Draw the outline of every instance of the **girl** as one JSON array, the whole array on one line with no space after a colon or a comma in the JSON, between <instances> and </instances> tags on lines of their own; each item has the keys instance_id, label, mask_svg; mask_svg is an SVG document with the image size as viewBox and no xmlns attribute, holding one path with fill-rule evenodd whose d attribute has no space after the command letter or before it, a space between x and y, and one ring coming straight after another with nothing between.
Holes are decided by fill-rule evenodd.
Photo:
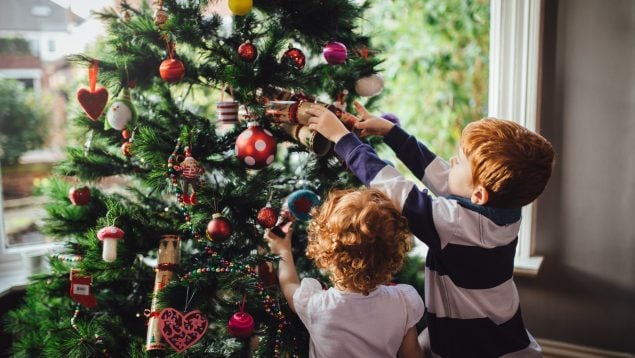
<instances>
[{"instance_id":1,"label":"girl","mask_svg":"<svg viewBox=\"0 0 635 358\"><path fill-rule=\"evenodd\" d=\"M279 255L278 273L281 289L291 309L296 312L310 333L310 357L422 357L423 353L418 345L415 325L423 315L424 308L423 301L413 287L405 284L389 285L392 273L401 268L410 244L410 235L407 222L386 195L375 189L348 190L333 190L322 205L312 211L313 218L308 227L308 238L307 255L318 267L327 271L335 287L324 290L318 280L311 278L299 280L292 255L291 244L292 231L290 227L284 239L266 230L265 235L272 253Z\"/></svg>"}]
</instances>

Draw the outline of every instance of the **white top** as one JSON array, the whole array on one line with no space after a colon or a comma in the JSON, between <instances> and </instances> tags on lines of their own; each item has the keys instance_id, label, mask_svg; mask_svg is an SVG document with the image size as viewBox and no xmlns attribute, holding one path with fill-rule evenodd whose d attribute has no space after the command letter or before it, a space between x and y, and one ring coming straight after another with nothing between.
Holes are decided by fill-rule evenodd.
<instances>
[{"instance_id":1,"label":"white top","mask_svg":"<svg viewBox=\"0 0 635 358\"><path fill-rule=\"evenodd\" d=\"M333 288L324 291L318 280L311 278L304 278L293 296L293 302L298 315L310 334L310 357L388 357L392 358L396 356L406 331L420 320L424 312L423 300L412 286L404 284L390 286L380 285L366 296L360 293L343 292Z\"/></svg>"}]
</instances>

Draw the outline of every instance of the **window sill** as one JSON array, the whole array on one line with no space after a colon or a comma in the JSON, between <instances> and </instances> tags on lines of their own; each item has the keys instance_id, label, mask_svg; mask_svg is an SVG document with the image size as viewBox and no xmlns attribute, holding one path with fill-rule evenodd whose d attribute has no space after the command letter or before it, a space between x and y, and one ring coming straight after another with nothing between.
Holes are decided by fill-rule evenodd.
<instances>
[{"instance_id":1,"label":"window sill","mask_svg":"<svg viewBox=\"0 0 635 358\"><path fill-rule=\"evenodd\" d=\"M530 257L523 257L525 258L518 257L515 259L514 270L514 276L529 277L536 277L538 274L540 269L543 262L543 256L532 256Z\"/></svg>"},{"instance_id":2,"label":"window sill","mask_svg":"<svg viewBox=\"0 0 635 358\"><path fill-rule=\"evenodd\" d=\"M48 267L45 256L47 255L48 251L41 248L32 250L17 250L12 252L0 254L0 298L14 291L25 289L29 282L29 276L45 271Z\"/></svg>"}]
</instances>

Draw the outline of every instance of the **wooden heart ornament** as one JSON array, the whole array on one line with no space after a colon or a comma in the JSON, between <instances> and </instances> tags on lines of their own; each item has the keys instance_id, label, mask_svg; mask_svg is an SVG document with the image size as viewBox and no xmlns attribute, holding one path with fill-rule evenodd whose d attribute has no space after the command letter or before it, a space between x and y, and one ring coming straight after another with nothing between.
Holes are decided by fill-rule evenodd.
<instances>
[{"instance_id":1,"label":"wooden heart ornament","mask_svg":"<svg viewBox=\"0 0 635 358\"><path fill-rule=\"evenodd\" d=\"M193 345L204 336L208 327L208 322L206 316L198 310L192 311L184 315L178 310L171 308L165 308L159 313L160 330L163 337L177 352L181 352L187 349Z\"/></svg>"},{"instance_id":2,"label":"wooden heart ornament","mask_svg":"<svg viewBox=\"0 0 635 358\"><path fill-rule=\"evenodd\" d=\"M98 120L104 109L108 101L108 90L104 87L100 87L92 91L86 88L82 88L77 91L77 99L80 104L90 119L94 121Z\"/></svg>"}]
</instances>

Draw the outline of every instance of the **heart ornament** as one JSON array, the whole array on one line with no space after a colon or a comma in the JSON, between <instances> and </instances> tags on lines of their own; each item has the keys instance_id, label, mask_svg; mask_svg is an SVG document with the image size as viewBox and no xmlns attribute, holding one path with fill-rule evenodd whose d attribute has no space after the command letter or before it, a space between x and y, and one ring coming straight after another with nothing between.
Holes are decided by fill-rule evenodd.
<instances>
[{"instance_id":1,"label":"heart ornament","mask_svg":"<svg viewBox=\"0 0 635 358\"><path fill-rule=\"evenodd\" d=\"M184 315L178 310L171 308L164 308L159 315L159 320L160 330L163 337L178 353L182 352L190 347L200 340L206 332L208 327L208 322L206 316L198 310L192 311Z\"/></svg>"},{"instance_id":2,"label":"heart ornament","mask_svg":"<svg viewBox=\"0 0 635 358\"><path fill-rule=\"evenodd\" d=\"M77 99L80 104L90 119L94 121L98 120L98 119L103 112L108 100L108 94L107 89L103 87L100 87L92 91L86 88L82 88L77 91Z\"/></svg>"}]
</instances>

